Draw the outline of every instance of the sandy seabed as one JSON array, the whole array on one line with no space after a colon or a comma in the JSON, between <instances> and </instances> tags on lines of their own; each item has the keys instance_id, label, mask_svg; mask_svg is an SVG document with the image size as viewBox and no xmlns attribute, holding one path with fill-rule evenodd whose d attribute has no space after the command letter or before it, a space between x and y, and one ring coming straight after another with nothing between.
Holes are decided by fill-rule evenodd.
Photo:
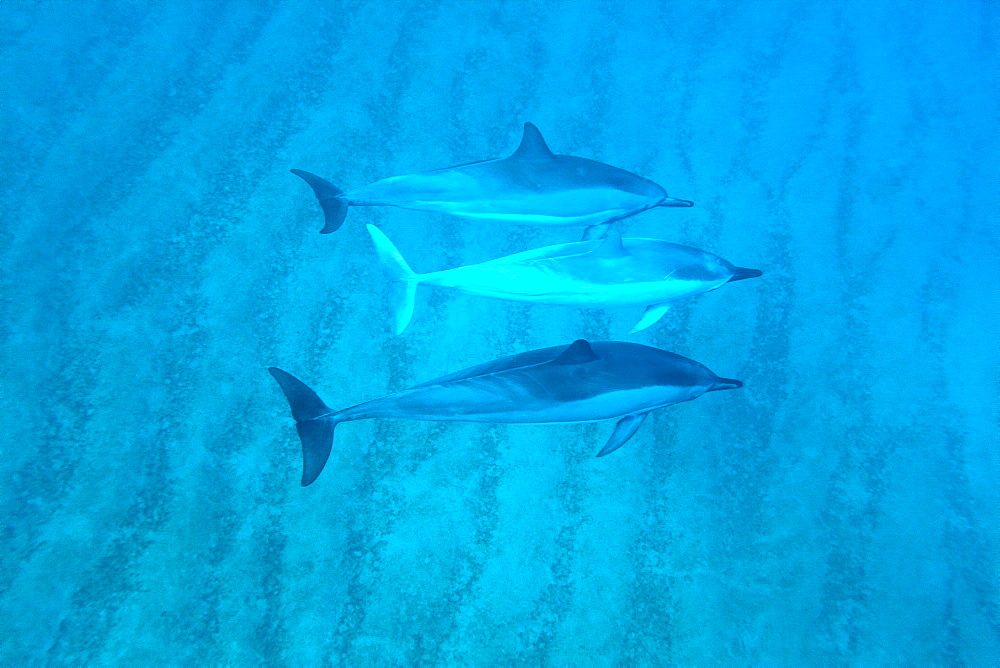
<instances>
[{"instance_id":1,"label":"sandy seabed","mask_svg":"<svg viewBox=\"0 0 1000 668\"><path fill-rule=\"evenodd\" d=\"M0 212L0 372L2 549L0 553L0 662L6 665L318 665L995 664L1000 662L1000 305L998 11L994 2L342 2L11 2L0 3ZM579 237L580 230L502 227L395 209L352 209L341 231L322 237L316 201L289 168L313 170L347 189L387 176L507 154L515 148L523 121L535 122L554 151L598 159L644 175L697 207L655 210L627 221L627 233L698 246L766 274L677 305L659 326L628 337L639 312L536 307L421 290L414 319L404 336L394 336L386 286L363 224L382 226L418 272L441 269ZM595 459L613 424L524 426L374 421L341 425L326 473L310 488L299 487L300 451L286 404L265 367L279 365L308 380L333 407L347 406L487 359L578 339L628 339L685 354L747 386L654 413L634 439L611 457Z\"/></svg>"}]
</instances>

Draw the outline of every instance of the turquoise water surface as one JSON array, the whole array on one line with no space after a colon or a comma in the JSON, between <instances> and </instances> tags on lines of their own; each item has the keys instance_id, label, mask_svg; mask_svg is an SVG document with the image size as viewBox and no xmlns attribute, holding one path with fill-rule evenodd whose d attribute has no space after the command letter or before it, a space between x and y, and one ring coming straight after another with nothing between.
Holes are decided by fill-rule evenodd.
<instances>
[{"instance_id":1,"label":"turquoise water surface","mask_svg":"<svg viewBox=\"0 0 1000 668\"><path fill-rule=\"evenodd\" d=\"M4 665L995 665L1000 663L1000 226L1000 11L993 1L739 1L43 2L0 3L0 317L2 448L0 459L0 662ZM650 211L625 221L626 233L703 248L765 275L678 303L658 325L629 336L642 309L593 310L520 304L421 289L410 328L394 336L389 291L364 224L378 224L421 273L580 238L581 229L504 226L393 208L352 208L341 231L326 236L313 194L288 169L308 169L347 189L391 176L509 154L527 121L537 124L553 151L600 160L648 177L696 207ZM299 443L284 399L265 368L280 365L305 379L339 409L476 363L578 339L638 341L693 358L746 386L654 412L634 438L610 457L595 458L614 424L508 425L374 420L342 424L324 476L302 489Z\"/></svg>"}]
</instances>

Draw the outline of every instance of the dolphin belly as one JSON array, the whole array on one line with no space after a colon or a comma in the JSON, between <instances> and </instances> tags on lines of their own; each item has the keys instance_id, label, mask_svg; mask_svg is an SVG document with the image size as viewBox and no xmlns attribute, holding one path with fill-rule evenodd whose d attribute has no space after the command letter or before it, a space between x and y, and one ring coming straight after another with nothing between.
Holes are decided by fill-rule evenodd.
<instances>
[{"instance_id":1,"label":"dolphin belly","mask_svg":"<svg viewBox=\"0 0 1000 668\"><path fill-rule=\"evenodd\" d=\"M607 187L556 189L512 188L507 190L492 187L481 193L467 193L467 197L457 198L453 201L426 203L439 211L462 217L515 224L561 226L588 226L634 215L656 205L657 201L636 194Z\"/></svg>"},{"instance_id":2,"label":"dolphin belly","mask_svg":"<svg viewBox=\"0 0 1000 668\"><path fill-rule=\"evenodd\" d=\"M668 280L661 281L643 281L627 283L613 283L585 285L576 292L567 294L562 302L568 305L631 306L668 302L690 296L701 294L719 286L701 281L675 280Z\"/></svg>"},{"instance_id":3,"label":"dolphin belly","mask_svg":"<svg viewBox=\"0 0 1000 668\"><path fill-rule=\"evenodd\" d=\"M619 273L582 275L550 265L546 266L535 263L518 264L484 263L425 275L422 280L428 285L447 288L476 296L533 303L575 306L607 307L644 305L666 302L706 292L724 283L677 279L655 280L629 280Z\"/></svg>"},{"instance_id":4,"label":"dolphin belly","mask_svg":"<svg viewBox=\"0 0 1000 668\"><path fill-rule=\"evenodd\" d=\"M564 400L551 396L538 396L530 380L493 377L486 382L481 379L473 379L401 392L344 411L337 416L345 421L374 418L397 418L428 421L451 421L497 423L554 423L599 421L670 405L695 398L708 389L700 387L646 387L611 390L576 399Z\"/></svg>"},{"instance_id":5,"label":"dolphin belly","mask_svg":"<svg viewBox=\"0 0 1000 668\"><path fill-rule=\"evenodd\" d=\"M505 184L490 178L481 178L456 170L441 170L436 172L390 177L345 194L345 198L354 206L391 206L407 209L441 213L460 217L514 224L554 226L588 226L636 214L656 205L658 200L609 187L561 189L527 188L517 184Z\"/></svg>"},{"instance_id":6,"label":"dolphin belly","mask_svg":"<svg viewBox=\"0 0 1000 668\"><path fill-rule=\"evenodd\" d=\"M517 225L562 226L589 226L627 217L637 214L644 209L621 209L601 210L596 212L579 215L554 213L534 213L483 211L469 207L449 205L432 208L423 208L419 210L432 210L461 217Z\"/></svg>"},{"instance_id":7,"label":"dolphin belly","mask_svg":"<svg viewBox=\"0 0 1000 668\"><path fill-rule=\"evenodd\" d=\"M618 390L603 393L584 399L556 404L548 408L540 417L545 419L523 419L515 413L510 414L513 419L493 420L482 421L512 422L556 423L588 422L619 418L626 415L647 411L668 406L693 399L705 392L704 388L675 387L664 391L664 387L649 387Z\"/></svg>"}]
</instances>

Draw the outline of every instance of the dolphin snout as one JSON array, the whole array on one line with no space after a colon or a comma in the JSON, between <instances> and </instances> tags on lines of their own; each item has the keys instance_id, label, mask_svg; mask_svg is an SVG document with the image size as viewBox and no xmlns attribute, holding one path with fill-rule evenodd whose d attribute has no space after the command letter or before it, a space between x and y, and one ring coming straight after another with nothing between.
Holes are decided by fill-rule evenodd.
<instances>
[{"instance_id":1,"label":"dolphin snout","mask_svg":"<svg viewBox=\"0 0 1000 668\"><path fill-rule=\"evenodd\" d=\"M659 204L658 206L671 207L690 207L694 206L694 203L690 201L674 198L669 197L665 197Z\"/></svg>"},{"instance_id":2,"label":"dolphin snout","mask_svg":"<svg viewBox=\"0 0 1000 668\"><path fill-rule=\"evenodd\" d=\"M743 382L735 379L721 378L717 378L716 382L713 385L708 391L713 391L742 388L745 384Z\"/></svg>"},{"instance_id":3,"label":"dolphin snout","mask_svg":"<svg viewBox=\"0 0 1000 668\"><path fill-rule=\"evenodd\" d=\"M737 281L752 278L760 277L764 273L760 270L740 267L734 267L734 274L729 280L729 282Z\"/></svg>"}]
</instances>

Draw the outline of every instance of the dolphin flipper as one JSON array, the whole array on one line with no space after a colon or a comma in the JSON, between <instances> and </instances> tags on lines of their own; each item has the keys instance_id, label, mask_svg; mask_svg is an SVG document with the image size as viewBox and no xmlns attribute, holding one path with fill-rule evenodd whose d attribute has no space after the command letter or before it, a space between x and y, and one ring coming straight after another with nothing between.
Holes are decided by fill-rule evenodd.
<instances>
[{"instance_id":1,"label":"dolphin flipper","mask_svg":"<svg viewBox=\"0 0 1000 668\"><path fill-rule=\"evenodd\" d=\"M609 224L606 229L607 230L597 247L590 253L590 257L597 259L613 259L626 257L628 253L623 244L621 231L618 226Z\"/></svg>"},{"instance_id":2,"label":"dolphin flipper","mask_svg":"<svg viewBox=\"0 0 1000 668\"><path fill-rule=\"evenodd\" d=\"M647 416L649 412L642 412L623 417L617 424L610 438L607 443L597 455L597 457L602 457L607 455L624 445L636 432L642 424Z\"/></svg>"},{"instance_id":3,"label":"dolphin flipper","mask_svg":"<svg viewBox=\"0 0 1000 668\"><path fill-rule=\"evenodd\" d=\"M601 239L605 237L605 236L612 227L612 222L609 221L588 226L585 230L581 240L586 241Z\"/></svg>"},{"instance_id":4,"label":"dolphin flipper","mask_svg":"<svg viewBox=\"0 0 1000 668\"><path fill-rule=\"evenodd\" d=\"M271 366L268 370L282 389L290 406L303 449L303 463L302 486L307 486L314 482L322 471L329 457L332 448L334 429L338 421L332 417L333 412L311 388L290 374L277 368Z\"/></svg>"},{"instance_id":5,"label":"dolphin flipper","mask_svg":"<svg viewBox=\"0 0 1000 668\"><path fill-rule=\"evenodd\" d=\"M648 306L641 319L630 331L630 333L635 333L647 328L654 324L666 314L670 308L670 303L663 303Z\"/></svg>"},{"instance_id":6,"label":"dolphin flipper","mask_svg":"<svg viewBox=\"0 0 1000 668\"><path fill-rule=\"evenodd\" d=\"M313 190L324 213L325 219L325 224L321 231L322 235L336 231L345 220L349 203L343 196L343 193L329 182L311 173L293 168L290 172L303 179Z\"/></svg>"}]
</instances>

